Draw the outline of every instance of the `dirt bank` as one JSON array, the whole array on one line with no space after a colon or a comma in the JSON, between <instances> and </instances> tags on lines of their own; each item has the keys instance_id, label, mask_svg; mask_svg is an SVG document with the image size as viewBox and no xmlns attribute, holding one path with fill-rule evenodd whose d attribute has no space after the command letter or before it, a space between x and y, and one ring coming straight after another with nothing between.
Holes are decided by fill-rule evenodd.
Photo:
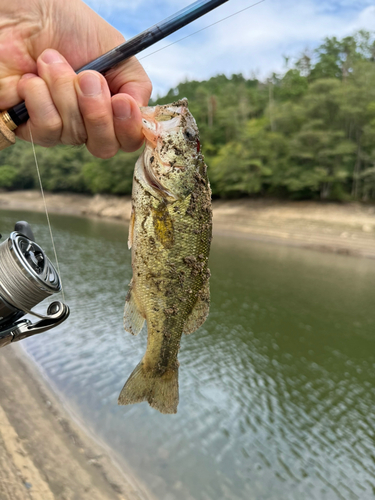
<instances>
[{"instance_id":1,"label":"dirt bank","mask_svg":"<svg viewBox=\"0 0 375 500\"><path fill-rule=\"evenodd\" d=\"M341 204L337 203L324 204L316 202L283 202L272 200L238 200L234 201L214 201L214 235L223 234L243 237L266 242L367 257L375 258L375 207L354 203ZM130 214L130 198L98 195L93 197L81 195L65 194L47 194L46 198L49 212L120 219L128 222ZM0 193L0 208L8 209L45 211L40 193L36 191L25 191L23 192Z\"/></svg>"},{"instance_id":2,"label":"dirt bank","mask_svg":"<svg viewBox=\"0 0 375 500\"><path fill-rule=\"evenodd\" d=\"M15 344L8 346L0 350L0 500L143 500L150 498L149 494L138 484L124 475L101 446L89 438L71 418L41 377L20 346Z\"/></svg>"}]
</instances>

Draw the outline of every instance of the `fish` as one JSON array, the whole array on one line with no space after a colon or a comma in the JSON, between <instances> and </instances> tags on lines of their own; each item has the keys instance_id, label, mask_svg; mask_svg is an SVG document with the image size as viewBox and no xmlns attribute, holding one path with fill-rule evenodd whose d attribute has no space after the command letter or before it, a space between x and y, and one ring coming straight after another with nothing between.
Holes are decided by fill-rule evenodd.
<instances>
[{"instance_id":1,"label":"fish","mask_svg":"<svg viewBox=\"0 0 375 500\"><path fill-rule=\"evenodd\" d=\"M208 317L210 299L208 259L212 237L212 221L211 192L205 161L201 151L198 127L188 107L188 100L184 98L170 104L151 106L141 108L145 147L135 166L132 191L132 207L128 245L131 250L133 274L126 299L124 313L124 327L127 332L137 336L147 321L147 346L145 354L126 382L118 398L118 404L124 405L147 401L149 405L164 414L176 414L179 400L178 375L179 367L178 356L182 334L194 333Z\"/></svg>"}]
</instances>

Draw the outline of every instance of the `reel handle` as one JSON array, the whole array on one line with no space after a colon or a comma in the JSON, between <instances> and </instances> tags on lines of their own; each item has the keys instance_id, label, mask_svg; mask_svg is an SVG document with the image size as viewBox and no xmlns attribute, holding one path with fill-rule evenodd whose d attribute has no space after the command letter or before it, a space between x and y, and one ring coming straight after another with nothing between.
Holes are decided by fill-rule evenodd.
<instances>
[{"instance_id":1,"label":"reel handle","mask_svg":"<svg viewBox=\"0 0 375 500\"><path fill-rule=\"evenodd\" d=\"M21 320L17 322L8 329L0 332L0 348L5 346L13 342L16 342L37 334L42 333L58 325L67 319L70 313L70 310L68 306L59 301L55 301L48 306L47 313L47 317L33 324L30 320Z\"/></svg>"}]
</instances>

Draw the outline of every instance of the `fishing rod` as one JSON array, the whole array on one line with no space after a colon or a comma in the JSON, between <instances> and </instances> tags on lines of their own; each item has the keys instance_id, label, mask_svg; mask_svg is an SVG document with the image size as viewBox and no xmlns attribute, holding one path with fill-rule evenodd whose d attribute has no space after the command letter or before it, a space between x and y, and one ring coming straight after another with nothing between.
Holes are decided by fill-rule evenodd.
<instances>
[{"instance_id":1,"label":"fishing rod","mask_svg":"<svg viewBox=\"0 0 375 500\"><path fill-rule=\"evenodd\" d=\"M32 311L32 308L46 298L62 290L61 280L58 273L40 246L35 242L35 238L30 226L26 221L16 222L14 230L6 240L0 244L0 348L36 334L44 332L60 324L68 318L70 311L67 305L59 301L51 302L45 316ZM77 70L77 74L86 70L94 70L103 74L125 60L135 55L219 6L229 0L199 0L141 33ZM14 129L28 120L29 116L24 101L10 109L0 112L0 151L15 143ZM35 323L23 318L27 313L39 317L39 321Z\"/></svg>"},{"instance_id":2,"label":"fishing rod","mask_svg":"<svg viewBox=\"0 0 375 500\"><path fill-rule=\"evenodd\" d=\"M147 29L134 37L87 64L76 71L77 74L86 70L94 70L103 74L125 60L137 54L197 19L228 1L229 0L199 0L182 9L171 16ZM29 116L24 101L5 111L0 112L0 150L4 149L9 146L15 143L15 135L13 131L20 125L28 120Z\"/></svg>"}]
</instances>

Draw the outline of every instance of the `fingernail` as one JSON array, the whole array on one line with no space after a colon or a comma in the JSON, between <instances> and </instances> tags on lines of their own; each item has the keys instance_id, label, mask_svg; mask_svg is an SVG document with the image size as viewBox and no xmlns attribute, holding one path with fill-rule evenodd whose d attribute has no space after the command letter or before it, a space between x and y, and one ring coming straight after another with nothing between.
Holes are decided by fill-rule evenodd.
<instances>
[{"instance_id":1,"label":"fingernail","mask_svg":"<svg viewBox=\"0 0 375 500\"><path fill-rule=\"evenodd\" d=\"M86 73L79 78L79 85L82 92L85 96L96 96L100 94L102 90L100 77L94 73Z\"/></svg>"},{"instance_id":2,"label":"fingernail","mask_svg":"<svg viewBox=\"0 0 375 500\"><path fill-rule=\"evenodd\" d=\"M116 119L125 120L130 118L131 116L131 106L128 100L121 99L114 99L112 103L113 113Z\"/></svg>"},{"instance_id":3,"label":"fingernail","mask_svg":"<svg viewBox=\"0 0 375 500\"><path fill-rule=\"evenodd\" d=\"M47 64L51 64L60 63L64 62L64 60L60 54L56 51L51 49L46 49L43 53L41 57L43 61Z\"/></svg>"}]
</instances>

